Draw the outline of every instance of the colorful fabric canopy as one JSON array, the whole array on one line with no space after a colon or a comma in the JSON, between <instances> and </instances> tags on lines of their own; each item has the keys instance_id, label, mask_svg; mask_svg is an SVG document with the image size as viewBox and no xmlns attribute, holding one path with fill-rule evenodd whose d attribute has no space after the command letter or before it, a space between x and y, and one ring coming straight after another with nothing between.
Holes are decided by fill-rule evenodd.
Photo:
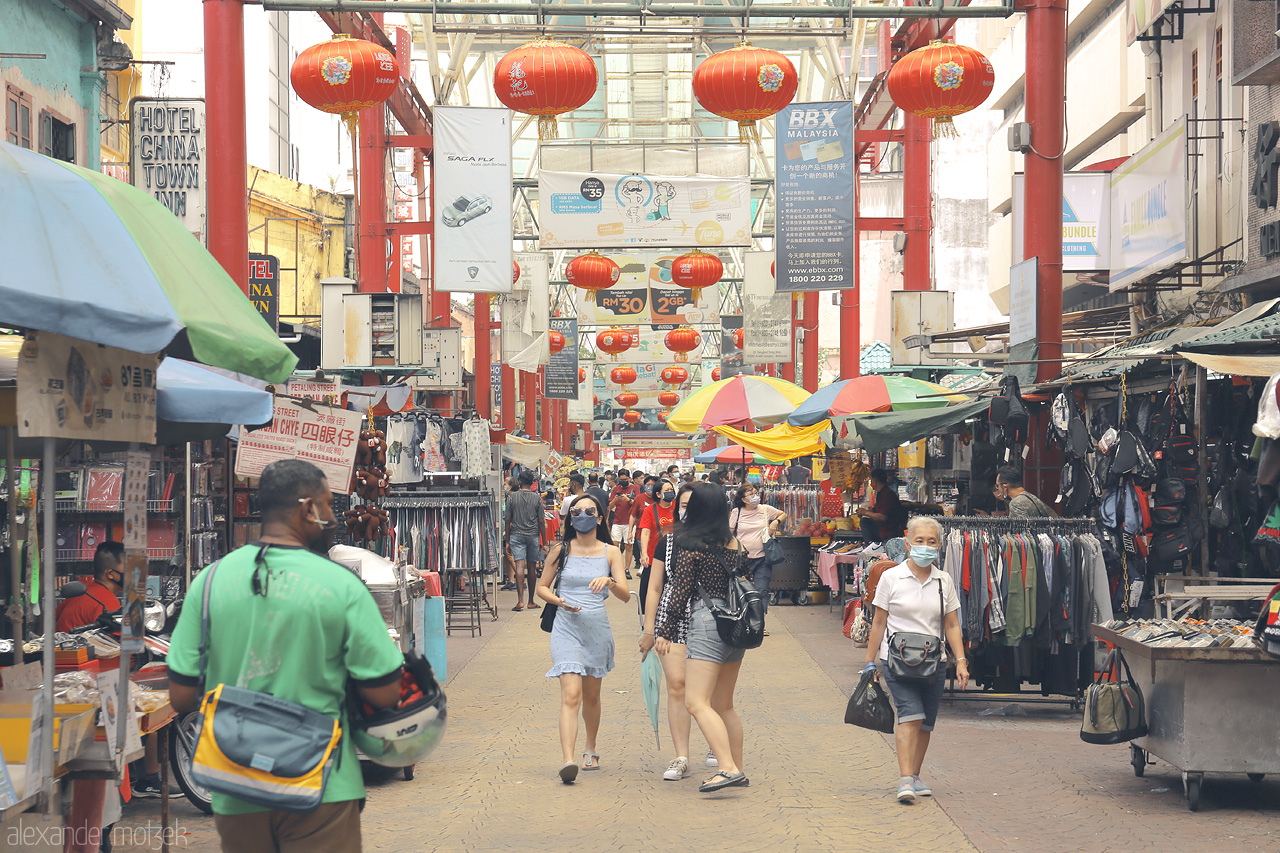
<instances>
[{"instance_id":1,"label":"colorful fabric canopy","mask_svg":"<svg viewBox=\"0 0 1280 853\"><path fill-rule=\"evenodd\" d=\"M672 412L667 421L667 428L677 432L690 433L723 425L743 427L750 423L761 427L783 422L809 396L809 392L787 381L770 377L739 375L710 384L692 394Z\"/></svg>"},{"instance_id":2,"label":"colorful fabric canopy","mask_svg":"<svg viewBox=\"0 0 1280 853\"><path fill-rule=\"evenodd\" d=\"M796 427L789 424L782 424L758 433L749 433L725 426L714 427L714 431L726 436L736 444L775 462L782 462L800 457L825 453L825 445L821 435L832 426L830 422L825 420L808 427Z\"/></svg>"},{"instance_id":3,"label":"colorful fabric canopy","mask_svg":"<svg viewBox=\"0 0 1280 853\"><path fill-rule=\"evenodd\" d=\"M740 446L733 446L717 448L697 454L694 458L694 462L704 464L764 464L771 463L776 461L754 453Z\"/></svg>"},{"instance_id":4,"label":"colorful fabric canopy","mask_svg":"<svg viewBox=\"0 0 1280 853\"><path fill-rule=\"evenodd\" d=\"M809 426L828 418L856 413L898 411L946 406L952 402L965 402L971 398L933 383L902 376L869 375L836 382L817 391L795 410L786 420L794 426Z\"/></svg>"}]
</instances>

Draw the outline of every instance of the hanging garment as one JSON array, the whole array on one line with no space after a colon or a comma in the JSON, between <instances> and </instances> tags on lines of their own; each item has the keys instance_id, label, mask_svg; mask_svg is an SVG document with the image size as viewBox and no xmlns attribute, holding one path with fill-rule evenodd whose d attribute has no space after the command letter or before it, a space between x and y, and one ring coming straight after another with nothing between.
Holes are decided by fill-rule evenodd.
<instances>
[{"instance_id":1,"label":"hanging garment","mask_svg":"<svg viewBox=\"0 0 1280 853\"><path fill-rule=\"evenodd\" d=\"M492 457L490 439L490 422L483 419L472 419L463 424L461 435L461 472L464 477L482 477L492 474Z\"/></svg>"},{"instance_id":2,"label":"hanging garment","mask_svg":"<svg viewBox=\"0 0 1280 853\"><path fill-rule=\"evenodd\" d=\"M391 484L406 484L422 482L423 477L422 461L418 450L417 429L419 424L413 415L398 415L389 416L387 427L387 474Z\"/></svg>"}]
</instances>

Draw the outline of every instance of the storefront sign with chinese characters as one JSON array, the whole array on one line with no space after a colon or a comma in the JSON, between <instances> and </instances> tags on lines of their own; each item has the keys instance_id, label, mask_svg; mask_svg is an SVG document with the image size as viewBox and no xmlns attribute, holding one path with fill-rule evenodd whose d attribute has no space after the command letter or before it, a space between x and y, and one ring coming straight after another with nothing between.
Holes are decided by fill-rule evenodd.
<instances>
[{"instance_id":1,"label":"storefront sign with chinese characters","mask_svg":"<svg viewBox=\"0 0 1280 853\"><path fill-rule=\"evenodd\" d=\"M246 477L258 477L269 464L278 460L295 458L313 463L323 471L334 492L347 490L354 463L362 417L359 412L318 405L307 407L285 397L276 396L273 422L270 427L251 432L243 431L236 460L235 475Z\"/></svg>"}]
</instances>

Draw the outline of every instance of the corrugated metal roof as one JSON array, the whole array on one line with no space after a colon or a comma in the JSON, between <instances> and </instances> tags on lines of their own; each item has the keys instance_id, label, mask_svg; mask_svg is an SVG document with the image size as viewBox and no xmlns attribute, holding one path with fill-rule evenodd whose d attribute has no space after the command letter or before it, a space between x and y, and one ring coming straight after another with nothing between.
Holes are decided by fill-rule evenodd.
<instances>
[{"instance_id":1,"label":"corrugated metal roof","mask_svg":"<svg viewBox=\"0 0 1280 853\"><path fill-rule=\"evenodd\" d=\"M1256 345L1247 348L1252 351L1257 349L1256 344L1265 343L1280 351L1280 317L1280 311L1276 310L1280 300L1273 299L1258 303L1216 325L1202 334L1184 343L1178 349L1190 351L1204 351L1225 348L1239 349L1241 345Z\"/></svg>"},{"instance_id":2,"label":"corrugated metal roof","mask_svg":"<svg viewBox=\"0 0 1280 853\"><path fill-rule=\"evenodd\" d=\"M1064 366L1063 374L1077 380L1102 378L1119 375L1157 356L1168 352L1178 343L1194 336L1201 331L1200 327L1182 326L1155 330L1096 352L1077 365Z\"/></svg>"}]
</instances>

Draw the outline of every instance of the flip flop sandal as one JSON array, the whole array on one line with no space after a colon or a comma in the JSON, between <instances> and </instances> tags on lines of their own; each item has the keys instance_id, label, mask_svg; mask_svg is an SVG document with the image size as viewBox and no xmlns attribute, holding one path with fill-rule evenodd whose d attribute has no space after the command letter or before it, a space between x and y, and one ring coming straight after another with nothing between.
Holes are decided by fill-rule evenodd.
<instances>
[{"instance_id":1,"label":"flip flop sandal","mask_svg":"<svg viewBox=\"0 0 1280 853\"><path fill-rule=\"evenodd\" d=\"M729 787L749 787L749 781L743 772L732 773L719 772L701 785L699 789L700 792L712 792Z\"/></svg>"},{"instance_id":2,"label":"flip flop sandal","mask_svg":"<svg viewBox=\"0 0 1280 853\"><path fill-rule=\"evenodd\" d=\"M518 604L512 608L512 612L519 612L524 609L524 605Z\"/></svg>"},{"instance_id":3,"label":"flip flop sandal","mask_svg":"<svg viewBox=\"0 0 1280 853\"><path fill-rule=\"evenodd\" d=\"M585 771L592 771L600 769L599 754L593 751L587 751L583 752L584 760L581 767Z\"/></svg>"},{"instance_id":4,"label":"flip flop sandal","mask_svg":"<svg viewBox=\"0 0 1280 853\"><path fill-rule=\"evenodd\" d=\"M566 784L572 784L575 780L578 774L579 768L576 763L570 762L560 768L559 775L562 782Z\"/></svg>"},{"instance_id":5,"label":"flip flop sandal","mask_svg":"<svg viewBox=\"0 0 1280 853\"><path fill-rule=\"evenodd\" d=\"M529 603L531 604L525 605L526 609L532 610L536 610L540 609L540 605L533 603Z\"/></svg>"}]
</instances>

